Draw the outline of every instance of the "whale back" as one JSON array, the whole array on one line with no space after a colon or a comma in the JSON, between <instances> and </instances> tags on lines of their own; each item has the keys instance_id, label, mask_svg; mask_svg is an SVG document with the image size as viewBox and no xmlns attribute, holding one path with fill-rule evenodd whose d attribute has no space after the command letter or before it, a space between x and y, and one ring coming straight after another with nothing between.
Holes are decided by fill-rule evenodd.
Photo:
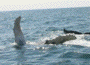
<instances>
[{"instance_id":1,"label":"whale back","mask_svg":"<svg viewBox=\"0 0 90 65\"><path fill-rule=\"evenodd\" d=\"M67 35L65 36L61 36L57 37L54 39L50 40L46 40L45 44L62 44L67 41L74 40L77 38L73 35Z\"/></svg>"},{"instance_id":2,"label":"whale back","mask_svg":"<svg viewBox=\"0 0 90 65\"><path fill-rule=\"evenodd\" d=\"M83 33L76 31L68 30L64 29L64 33L70 33L79 34L83 34ZM87 33L86 32L86 34L87 34Z\"/></svg>"},{"instance_id":3,"label":"whale back","mask_svg":"<svg viewBox=\"0 0 90 65\"><path fill-rule=\"evenodd\" d=\"M26 44L24 36L21 30L20 24L21 16L20 16L17 18L16 19L14 22L14 26L13 30L15 38L15 43L16 41L17 45L22 46Z\"/></svg>"}]
</instances>

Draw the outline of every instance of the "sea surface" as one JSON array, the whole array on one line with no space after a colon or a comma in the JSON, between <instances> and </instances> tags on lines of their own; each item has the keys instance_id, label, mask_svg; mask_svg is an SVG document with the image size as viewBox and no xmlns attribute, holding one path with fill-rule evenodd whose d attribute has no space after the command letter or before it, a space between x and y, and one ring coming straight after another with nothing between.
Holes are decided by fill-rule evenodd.
<instances>
[{"instance_id":1,"label":"sea surface","mask_svg":"<svg viewBox=\"0 0 90 65\"><path fill-rule=\"evenodd\" d=\"M83 7L79 8L69 8L51 9L36 10L32 10L14 11L6 11L0 12L0 65L90 65L90 35L83 35L85 34L79 35L74 35L78 38L75 40L68 41L63 43L63 45L51 45L53 44L48 45L44 44L45 42L45 40L53 39L61 35L61 36L66 35L63 31L64 28L68 30L73 30L78 31L83 33L88 32L90 32L90 7ZM21 15L21 28L25 37L26 43L27 43L23 48L19 49L14 48L15 42L14 42L15 40L13 30L14 24L14 20Z\"/></svg>"}]
</instances>

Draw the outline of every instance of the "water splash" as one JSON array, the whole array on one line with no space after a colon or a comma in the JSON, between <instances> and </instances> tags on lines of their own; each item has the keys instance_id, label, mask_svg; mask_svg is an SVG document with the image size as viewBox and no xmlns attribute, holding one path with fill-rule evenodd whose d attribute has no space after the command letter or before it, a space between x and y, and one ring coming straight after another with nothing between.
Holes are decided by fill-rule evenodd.
<instances>
[{"instance_id":1,"label":"water splash","mask_svg":"<svg viewBox=\"0 0 90 65\"><path fill-rule=\"evenodd\" d=\"M88 47L90 47L90 41L88 41L84 39L85 35L74 35L78 38L75 40L73 40L65 42L64 44L66 44L69 45L67 44L72 45L78 45Z\"/></svg>"}]
</instances>

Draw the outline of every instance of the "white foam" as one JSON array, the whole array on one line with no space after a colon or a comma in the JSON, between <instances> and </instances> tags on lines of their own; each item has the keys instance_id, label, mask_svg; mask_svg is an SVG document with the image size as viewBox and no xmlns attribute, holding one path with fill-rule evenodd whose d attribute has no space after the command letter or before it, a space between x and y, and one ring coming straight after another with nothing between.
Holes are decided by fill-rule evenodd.
<instances>
[{"instance_id":1,"label":"white foam","mask_svg":"<svg viewBox=\"0 0 90 65\"><path fill-rule=\"evenodd\" d=\"M27 41L26 44L35 45L43 45L45 42L46 41L36 42Z\"/></svg>"},{"instance_id":2,"label":"white foam","mask_svg":"<svg viewBox=\"0 0 90 65\"><path fill-rule=\"evenodd\" d=\"M15 43L9 43L12 45L17 45L17 43L13 42Z\"/></svg>"},{"instance_id":3,"label":"white foam","mask_svg":"<svg viewBox=\"0 0 90 65\"><path fill-rule=\"evenodd\" d=\"M83 46L90 47L90 41L85 40L84 37L86 35L74 35L78 38L75 40L68 41L63 43L65 44L74 45L78 45Z\"/></svg>"},{"instance_id":4,"label":"white foam","mask_svg":"<svg viewBox=\"0 0 90 65\"><path fill-rule=\"evenodd\" d=\"M64 44L74 45L78 45L83 46L90 47L90 41L87 41L83 39L84 40L80 40L76 39L77 40L73 40L65 42Z\"/></svg>"}]
</instances>

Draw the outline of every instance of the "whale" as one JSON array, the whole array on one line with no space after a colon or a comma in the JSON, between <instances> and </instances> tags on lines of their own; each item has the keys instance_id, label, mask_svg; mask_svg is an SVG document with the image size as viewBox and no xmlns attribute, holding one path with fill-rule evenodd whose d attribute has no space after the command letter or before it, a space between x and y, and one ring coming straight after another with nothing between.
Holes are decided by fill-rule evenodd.
<instances>
[{"instance_id":1,"label":"whale","mask_svg":"<svg viewBox=\"0 0 90 65\"><path fill-rule=\"evenodd\" d=\"M16 18L14 22L14 26L13 30L15 38L15 44L16 42L18 46L24 46L26 43L23 33L20 26L21 16L20 16ZM46 44L62 44L67 41L71 40L75 40L77 38L73 35L69 35L71 34L64 36L59 36L54 39L50 40L46 40L45 43Z\"/></svg>"},{"instance_id":2,"label":"whale","mask_svg":"<svg viewBox=\"0 0 90 65\"><path fill-rule=\"evenodd\" d=\"M50 40L46 40L45 44L57 44L55 45L59 44L62 44L67 41L74 40L77 38L73 35L67 35L65 36L59 36L54 39Z\"/></svg>"},{"instance_id":3,"label":"whale","mask_svg":"<svg viewBox=\"0 0 90 65\"><path fill-rule=\"evenodd\" d=\"M65 34L71 33L78 34L89 34L90 36L90 32L88 32L82 33L77 31L67 30L64 28L64 30L63 30Z\"/></svg>"},{"instance_id":4,"label":"whale","mask_svg":"<svg viewBox=\"0 0 90 65\"><path fill-rule=\"evenodd\" d=\"M64 29L64 32L65 34L70 33L79 34L83 34L81 32L69 30Z\"/></svg>"}]
</instances>

